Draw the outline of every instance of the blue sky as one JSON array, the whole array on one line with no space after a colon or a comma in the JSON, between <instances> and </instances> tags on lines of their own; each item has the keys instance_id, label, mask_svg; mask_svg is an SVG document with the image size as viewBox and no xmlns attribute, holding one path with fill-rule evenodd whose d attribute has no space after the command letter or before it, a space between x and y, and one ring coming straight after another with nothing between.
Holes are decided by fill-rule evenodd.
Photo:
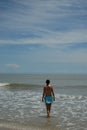
<instances>
[{"instance_id":1,"label":"blue sky","mask_svg":"<svg viewBox=\"0 0 87 130\"><path fill-rule=\"evenodd\" d=\"M85 0L30 0L0 0L0 73L87 73L87 1Z\"/></svg>"}]
</instances>

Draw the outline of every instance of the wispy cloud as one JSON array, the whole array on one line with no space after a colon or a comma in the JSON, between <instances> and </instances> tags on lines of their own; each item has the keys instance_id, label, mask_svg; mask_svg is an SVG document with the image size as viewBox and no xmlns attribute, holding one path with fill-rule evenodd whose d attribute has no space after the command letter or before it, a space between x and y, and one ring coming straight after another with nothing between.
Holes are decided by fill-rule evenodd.
<instances>
[{"instance_id":1,"label":"wispy cloud","mask_svg":"<svg viewBox=\"0 0 87 130\"><path fill-rule=\"evenodd\" d=\"M16 39L10 40L11 39L7 40L3 40L5 39L1 40L0 39L0 44L48 44L46 45L53 44L68 44L72 43L70 44L74 43L78 43L79 44L83 42L87 42L87 30L75 30L73 31L74 30L64 33L66 32L63 32L59 33L61 32L50 32L47 34L43 34L45 35L40 38L23 38L15 40Z\"/></svg>"},{"instance_id":2,"label":"wispy cloud","mask_svg":"<svg viewBox=\"0 0 87 130\"><path fill-rule=\"evenodd\" d=\"M13 68L18 68L21 67L17 64L6 64L5 66Z\"/></svg>"},{"instance_id":3,"label":"wispy cloud","mask_svg":"<svg viewBox=\"0 0 87 130\"><path fill-rule=\"evenodd\" d=\"M87 2L84 0L76 0L78 1L72 0L74 1L65 0L61 1L55 0L54 1L50 0L44 1L45 0L40 1L40 0L35 1L31 0L27 1L29 0L22 1L24 0L15 1L13 0L11 1L9 0L7 3L3 2L1 3L2 9L1 19L0 26L1 24L0 28L6 31L6 29L9 30L9 33L12 33L12 30L15 31L15 35L18 34L28 33L29 34L28 37L32 34L32 35L34 34L37 36L43 36L43 38L45 34L51 32L59 32L63 31L63 33L68 31L68 32L72 31L69 29L73 29L73 32L80 28L80 29L87 27L86 23L87 19L86 20L87 12L87 8L86 10ZM13 6L9 6L9 2L11 5ZM84 26L85 24L85 27Z\"/></svg>"}]
</instances>

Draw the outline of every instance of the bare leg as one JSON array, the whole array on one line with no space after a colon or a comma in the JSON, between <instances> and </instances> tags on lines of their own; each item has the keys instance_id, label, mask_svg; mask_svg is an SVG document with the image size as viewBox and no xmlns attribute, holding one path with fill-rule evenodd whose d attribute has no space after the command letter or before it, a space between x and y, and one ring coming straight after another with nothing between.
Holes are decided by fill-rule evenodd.
<instances>
[{"instance_id":1,"label":"bare leg","mask_svg":"<svg viewBox=\"0 0 87 130\"><path fill-rule=\"evenodd\" d=\"M51 104L46 104L47 113L47 117L51 117L50 116Z\"/></svg>"}]
</instances>

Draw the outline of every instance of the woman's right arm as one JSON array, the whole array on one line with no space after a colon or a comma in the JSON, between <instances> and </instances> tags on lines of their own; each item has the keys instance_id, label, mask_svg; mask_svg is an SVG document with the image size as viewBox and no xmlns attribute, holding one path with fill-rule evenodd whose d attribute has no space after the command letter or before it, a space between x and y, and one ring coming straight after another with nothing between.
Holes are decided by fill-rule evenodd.
<instances>
[{"instance_id":1,"label":"woman's right arm","mask_svg":"<svg viewBox=\"0 0 87 130\"><path fill-rule=\"evenodd\" d=\"M52 86L52 94L55 102L55 96L54 91Z\"/></svg>"}]
</instances>

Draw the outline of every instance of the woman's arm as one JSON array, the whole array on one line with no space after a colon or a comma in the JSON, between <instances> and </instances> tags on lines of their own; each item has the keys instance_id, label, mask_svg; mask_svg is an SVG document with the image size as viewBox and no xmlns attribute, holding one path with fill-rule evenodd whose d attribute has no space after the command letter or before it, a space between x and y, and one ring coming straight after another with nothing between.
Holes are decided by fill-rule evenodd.
<instances>
[{"instance_id":1,"label":"woman's arm","mask_svg":"<svg viewBox=\"0 0 87 130\"><path fill-rule=\"evenodd\" d=\"M55 102L55 96L54 91L52 86L52 94Z\"/></svg>"},{"instance_id":2,"label":"woman's arm","mask_svg":"<svg viewBox=\"0 0 87 130\"><path fill-rule=\"evenodd\" d=\"M43 89L42 101L43 102L44 101L45 91L45 86Z\"/></svg>"}]
</instances>

